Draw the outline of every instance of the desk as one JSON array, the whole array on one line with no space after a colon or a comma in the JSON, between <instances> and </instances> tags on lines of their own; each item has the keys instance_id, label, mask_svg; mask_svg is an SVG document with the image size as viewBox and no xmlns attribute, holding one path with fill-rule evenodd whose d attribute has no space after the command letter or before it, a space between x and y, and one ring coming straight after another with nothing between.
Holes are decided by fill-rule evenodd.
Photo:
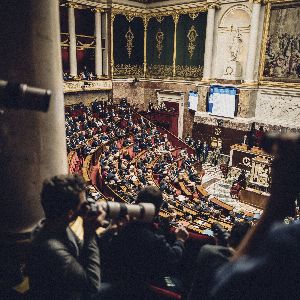
<instances>
[{"instance_id":1,"label":"desk","mask_svg":"<svg viewBox=\"0 0 300 300\"><path fill-rule=\"evenodd\" d=\"M260 149L255 147L251 148L253 149L248 150L246 145L244 145L236 144L231 146L230 155L230 159L229 166L235 167L250 172L252 167L252 161L253 159L258 157L259 156L272 157Z\"/></svg>"}]
</instances>

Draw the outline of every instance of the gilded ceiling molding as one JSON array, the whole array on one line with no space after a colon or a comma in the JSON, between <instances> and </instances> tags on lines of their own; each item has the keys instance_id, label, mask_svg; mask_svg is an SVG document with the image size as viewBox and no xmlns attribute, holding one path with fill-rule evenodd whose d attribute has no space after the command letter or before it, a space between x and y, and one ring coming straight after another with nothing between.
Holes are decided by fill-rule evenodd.
<instances>
[{"instance_id":1,"label":"gilded ceiling molding","mask_svg":"<svg viewBox=\"0 0 300 300\"><path fill-rule=\"evenodd\" d=\"M60 6L70 7L82 9L98 9L107 10L108 7L107 4L103 3L98 3L93 1L77 0L75 1L60 1Z\"/></svg>"},{"instance_id":2,"label":"gilded ceiling molding","mask_svg":"<svg viewBox=\"0 0 300 300\"><path fill-rule=\"evenodd\" d=\"M65 6L69 8L79 8L80 6L76 3L72 2L69 2L65 3Z\"/></svg>"},{"instance_id":3,"label":"gilded ceiling molding","mask_svg":"<svg viewBox=\"0 0 300 300\"><path fill-rule=\"evenodd\" d=\"M257 4L262 4L263 2L263 0L249 0L250 3Z\"/></svg>"},{"instance_id":4,"label":"gilded ceiling molding","mask_svg":"<svg viewBox=\"0 0 300 300\"><path fill-rule=\"evenodd\" d=\"M283 3L281 4L288 3L298 3L298 1L296 0L261 0L261 2L259 3L266 4L279 4ZM255 1L257 0L252 0Z\"/></svg>"},{"instance_id":5,"label":"gilded ceiling molding","mask_svg":"<svg viewBox=\"0 0 300 300\"><path fill-rule=\"evenodd\" d=\"M130 15L137 17L142 17L146 15L150 18L156 18L158 22L162 22L164 16L169 16L175 14L189 14L192 18L196 18L199 13L207 11L209 6L215 7L219 7L218 1L213 3L196 3L198 4L193 3L178 5L159 7L160 8L143 9L135 7L117 4L112 4L112 10L115 14Z\"/></svg>"},{"instance_id":6,"label":"gilded ceiling molding","mask_svg":"<svg viewBox=\"0 0 300 300\"><path fill-rule=\"evenodd\" d=\"M104 12L104 9L99 7L95 7L97 8L91 8L91 11L96 13L100 13Z\"/></svg>"},{"instance_id":7,"label":"gilded ceiling molding","mask_svg":"<svg viewBox=\"0 0 300 300\"><path fill-rule=\"evenodd\" d=\"M123 15L124 15L129 22L130 22L136 17L143 18L144 15L142 13L126 11L118 9L114 9L113 7L112 12L113 14L118 15L116 14Z\"/></svg>"}]
</instances>

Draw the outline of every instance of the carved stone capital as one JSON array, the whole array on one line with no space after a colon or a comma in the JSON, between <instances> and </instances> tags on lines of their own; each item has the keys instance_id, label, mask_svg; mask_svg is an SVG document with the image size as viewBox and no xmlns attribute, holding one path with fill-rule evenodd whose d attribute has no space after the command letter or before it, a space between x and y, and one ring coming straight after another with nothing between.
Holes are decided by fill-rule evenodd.
<instances>
[{"instance_id":1,"label":"carved stone capital","mask_svg":"<svg viewBox=\"0 0 300 300\"><path fill-rule=\"evenodd\" d=\"M97 13L101 13L105 11L101 8L99 7L98 7L94 8L92 8L91 11Z\"/></svg>"},{"instance_id":2,"label":"carved stone capital","mask_svg":"<svg viewBox=\"0 0 300 300\"><path fill-rule=\"evenodd\" d=\"M143 17L143 21L144 31L147 31L148 25L150 18L149 16L145 15Z\"/></svg>"},{"instance_id":3,"label":"carved stone capital","mask_svg":"<svg viewBox=\"0 0 300 300\"><path fill-rule=\"evenodd\" d=\"M257 4L263 4L263 0L249 0L250 3Z\"/></svg>"},{"instance_id":4,"label":"carved stone capital","mask_svg":"<svg viewBox=\"0 0 300 300\"><path fill-rule=\"evenodd\" d=\"M172 14L173 19L175 24L177 25L179 18L179 14L175 13L176 14Z\"/></svg>"},{"instance_id":5,"label":"carved stone capital","mask_svg":"<svg viewBox=\"0 0 300 300\"><path fill-rule=\"evenodd\" d=\"M217 1L213 2L208 2L207 4L207 8L210 9L220 9L220 3Z\"/></svg>"},{"instance_id":6,"label":"carved stone capital","mask_svg":"<svg viewBox=\"0 0 300 300\"><path fill-rule=\"evenodd\" d=\"M66 5L66 7L71 8L78 8L79 7L78 4L77 4L73 2L67 2Z\"/></svg>"}]
</instances>

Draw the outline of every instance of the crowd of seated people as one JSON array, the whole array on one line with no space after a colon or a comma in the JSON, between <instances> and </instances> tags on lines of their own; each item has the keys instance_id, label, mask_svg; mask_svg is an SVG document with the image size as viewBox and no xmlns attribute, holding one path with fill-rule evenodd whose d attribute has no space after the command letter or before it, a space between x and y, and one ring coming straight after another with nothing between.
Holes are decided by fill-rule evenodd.
<instances>
[{"instance_id":1,"label":"crowd of seated people","mask_svg":"<svg viewBox=\"0 0 300 300\"><path fill-rule=\"evenodd\" d=\"M172 107L168 108L165 104L164 102L159 103L161 104L156 105L151 102L150 101L148 107L147 111L148 113L155 112L171 112L169 113L175 112L175 108Z\"/></svg>"},{"instance_id":2,"label":"crowd of seated people","mask_svg":"<svg viewBox=\"0 0 300 300\"><path fill-rule=\"evenodd\" d=\"M101 144L105 143L115 138L120 138L125 136L128 132L122 122L126 121L131 122L132 114L130 106L125 114L122 106L119 107L119 111L116 113L109 103L106 103L102 101L94 101L91 107L80 104L75 106L75 108L70 107L66 112L66 119L65 123L66 125L67 147L68 151L80 148L81 154L86 155Z\"/></svg>"},{"instance_id":3,"label":"crowd of seated people","mask_svg":"<svg viewBox=\"0 0 300 300\"><path fill-rule=\"evenodd\" d=\"M98 122L103 126L99 128L95 127L98 133L92 139L88 140L88 145L82 146L84 156L101 145L104 145L98 159L99 163L100 186L107 186L120 199L129 203L133 202L140 190L147 185L157 185L163 193L164 201L163 208L166 215L174 223L185 220L190 222L192 230L199 232L204 229L207 220L212 217L230 223L234 220L252 219L244 214L227 213L203 196L198 189L201 184L201 178L203 174L199 173L194 166L197 161L196 155L190 154L184 149L176 149L168 139L167 134L161 134L154 124L142 117L134 118L134 110L124 101L118 105L106 104L102 102L93 102L90 107L76 107L76 113L79 109L82 113L79 117L74 111L67 113L67 131L71 120L71 124L77 124L77 128L86 123L85 119L90 119L91 127Z\"/></svg>"},{"instance_id":4,"label":"crowd of seated people","mask_svg":"<svg viewBox=\"0 0 300 300\"><path fill-rule=\"evenodd\" d=\"M63 72L63 79L64 81L77 80L95 80L96 78L96 77L90 70L89 72L86 66L84 66L82 72L81 71L77 77L72 76L68 73L67 72Z\"/></svg>"},{"instance_id":5,"label":"crowd of seated people","mask_svg":"<svg viewBox=\"0 0 300 300\"><path fill-rule=\"evenodd\" d=\"M157 224L158 215L164 203L163 195L157 186L146 187L138 192L135 203L147 202L155 205L156 217L149 223L124 218L115 226L110 227L99 236L95 231L103 225L107 212L101 207L96 215L89 215L85 213L86 201L85 185L80 177L68 175L56 176L45 182L42 190L41 199L46 219L39 223L35 231L28 264L28 269L30 284L30 299L180 299L246 299L300 299L299 278L300 273L299 222L283 223L286 218L295 216L296 210L295 200L299 197L300 167L300 142L289 141L285 140L284 147L278 146L273 169L273 183L271 189L271 196L258 223L252 229L248 223L235 223L229 235L218 223L212 226L216 244L204 246L195 261L196 270L191 290L180 289L180 280L178 280L178 267L183 260L189 235L184 227L178 227L172 237ZM70 229L69 224L76 219L80 215L83 219L84 240L80 241ZM173 293L163 294L158 298L149 293L161 279Z\"/></svg>"},{"instance_id":6,"label":"crowd of seated people","mask_svg":"<svg viewBox=\"0 0 300 300\"><path fill-rule=\"evenodd\" d=\"M44 183L41 195L41 201L46 217L35 229L28 265L30 285L30 299L167 299L149 296L149 290L158 282L166 281L165 287L175 292L167 294L168 299L226 299L299 299L300 294L299 281L300 269L299 222L290 220L296 213L295 200L299 196L300 168L300 142L285 140L276 147L277 151L273 166L271 196L259 221L252 229L243 216L239 217L233 211L226 217L208 198L199 194L197 188L202 179L193 166L195 158L187 155L184 149L175 149L166 136L160 134L158 128L143 118L136 118L127 104L116 105L109 110L99 102L93 104L91 108L81 107L66 115L81 125L89 117L101 120L105 119L105 126L115 123L111 131L115 136L103 144L103 151L98 155L102 181L118 194L123 193L121 198L130 203L148 202L155 206L155 217L150 224L126 217L104 230L100 236L96 231L104 225L107 212L101 207L95 215L86 214L86 202L98 200L104 196L90 184L87 188L79 176L65 175L53 177ZM211 228L217 245L203 246L195 262L196 270L191 290L181 288L180 265L184 259L189 232L181 224L181 217L192 224L198 219L203 221L213 218L225 224L229 220L233 225L230 234L219 225L212 224ZM83 239L79 240L70 228L70 224L76 220L80 215L83 220ZM159 216L161 212L169 212L167 220L170 226L162 228ZM165 229L173 226L175 232L171 233ZM183 185L192 195L184 194ZM118 137L115 132L120 130L123 134ZM283 224L289 215L289 225ZM77 118L84 114L84 119ZM186 208L190 209L188 214Z\"/></svg>"}]
</instances>

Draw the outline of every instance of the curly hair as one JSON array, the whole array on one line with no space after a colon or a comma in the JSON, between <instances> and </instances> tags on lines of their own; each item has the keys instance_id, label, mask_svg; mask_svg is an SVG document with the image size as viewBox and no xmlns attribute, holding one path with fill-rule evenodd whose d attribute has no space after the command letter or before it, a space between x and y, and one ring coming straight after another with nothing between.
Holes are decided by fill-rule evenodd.
<instances>
[{"instance_id":1,"label":"curly hair","mask_svg":"<svg viewBox=\"0 0 300 300\"><path fill-rule=\"evenodd\" d=\"M78 205L80 201L80 193L85 190L85 184L81 176L75 175L58 175L60 176L55 176L48 180L44 180L41 196L41 203L45 213L46 218L51 219L63 216L71 209L75 209Z\"/></svg>"}]
</instances>

